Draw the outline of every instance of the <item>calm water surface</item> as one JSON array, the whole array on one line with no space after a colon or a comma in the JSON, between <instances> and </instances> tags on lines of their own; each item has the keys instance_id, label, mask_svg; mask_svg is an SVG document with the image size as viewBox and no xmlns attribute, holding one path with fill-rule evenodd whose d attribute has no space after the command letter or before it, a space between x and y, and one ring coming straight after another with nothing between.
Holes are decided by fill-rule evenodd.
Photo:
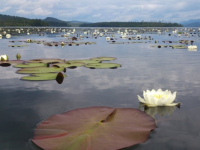
<instances>
[{"instance_id":1,"label":"calm water surface","mask_svg":"<svg viewBox=\"0 0 200 150\"><path fill-rule=\"evenodd\" d=\"M67 77L61 85L54 81L47 81L37 82L25 81L19 80L23 75L14 73L18 70L12 67L0 67L0 150L32 150L29 139L33 138L34 130L37 124L51 115L58 114L77 108L95 106L103 106L133 108L140 108L137 95L142 96L143 90L159 89L177 91L177 96L176 101L181 103L180 109L176 107L158 109L152 108L149 112L154 114L157 121L157 127L155 131L151 132L149 139L144 143L126 149L129 150L151 150L155 149L170 150L196 150L200 149L200 75L200 51L188 51L187 49L157 48L150 46L155 45L154 41L157 40L160 44L170 45L166 43L162 43L163 40L170 40L177 41L181 39L195 40L194 44L200 47L200 37L194 37L186 38L163 35L151 35L154 39L152 42L131 44L110 44L106 42L105 37L84 39L83 41L93 41L98 44L92 45L88 45L57 47L53 46L49 47L42 44L31 43L26 47L7 47L12 44L8 41L15 40L25 40L29 38L33 40L60 41L64 41L66 38L50 35L40 36L36 35L13 37L10 39L0 39L0 54L7 54L12 61L18 52L22 55L22 60L26 60L40 58L57 58L69 60L78 59L87 59L93 57L105 56L118 58L114 62L122 65L122 67L115 69L90 69L82 67L74 69L67 69L66 73ZM122 39L116 41L130 42L128 40ZM13 43L17 45L23 43Z\"/></svg>"}]
</instances>

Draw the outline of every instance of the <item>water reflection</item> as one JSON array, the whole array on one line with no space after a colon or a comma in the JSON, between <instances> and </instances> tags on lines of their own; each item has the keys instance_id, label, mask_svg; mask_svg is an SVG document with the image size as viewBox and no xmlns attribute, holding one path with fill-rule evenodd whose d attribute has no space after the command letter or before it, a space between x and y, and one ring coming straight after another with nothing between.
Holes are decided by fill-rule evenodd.
<instances>
[{"instance_id":1,"label":"water reflection","mask_svg":"<svg viewBox=\"0 0 200 150\"><path fill-rule=\"evenodd\" d=\"M143 109L144 111L145 112L149 115L155 118L155 115L158 114L163 117L164 116L166 115L170 115L176 110L176 106L164 106L150 107L145 107L143 103L142 105L140 102L139 109Z\"/></svg>"},{"instance_id":2,"label":"water reflection","mask_svg":"<svg viewBox=\"0 0 200 150\"><path fill-rule=\"evenodd\" d=\"M16 58L16 54L20 53L21 59L26 60L40 58L57 58L69 60L80 59L85 59L104 56L118 58L112 63L120 63L122 67L115 69L90 69L82 67L74 69L66 69L67 76L61 84L57 84L56 81L46 81L38 82L23 81L19 80L23 75L14 73L19 69L11 67L0 67L0 131L1 135L0 140L0 149L6 149L25 150L30 149L28 142L33 136L33 131L37 123L52 115L61 113L75 108L94 106L104 106L138 108L138 102L137 95L142 95L142 91L148 89L169 89L173 91L177 91L177 96L176 100L182 104L180 109L172 107L160 108L149 108L146 112L160 120L157 125L158 126L147 142L127 149L143 149L147 150L158 149L166 150L197 149L200 147L199 139L200 127L200 121L198 116L200 103L199 98L200 80L199 59L200 55L199 51L190 54L186 49L157 48L153 48L151 43L117 44L110 44L106 42L105 37L100 37L96 39L88 38L88 41L96 41L97 45L64 46L66 47L56 46L48 47L41 44L31 43L26 47L15 48L9 47L9 40L5 39L0 40L1 50L1 54L6 53L12 61ZM64 38L53 36L48 36L39 37L34 35L29 38L35 40L58 41L62 41ZM152 35L155 41L162 41L177 40L177 37L165 35ZM27 36L15 37L11 36L12 40L26 40ZM195 40L195 45L200 46L199 40ZM129 42L124 39L119 39L120 42ZM189 39L194 39L194 36Z\"/></svg>"}]
</instances>

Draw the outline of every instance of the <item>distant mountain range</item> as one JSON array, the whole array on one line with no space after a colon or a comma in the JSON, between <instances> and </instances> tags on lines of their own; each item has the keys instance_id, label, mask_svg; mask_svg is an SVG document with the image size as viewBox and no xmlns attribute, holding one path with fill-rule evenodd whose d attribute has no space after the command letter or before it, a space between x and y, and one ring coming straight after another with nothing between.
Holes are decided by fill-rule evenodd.
<instances>
[{"instance_id":1,"label":"distant mountain range","mask_svg":"<svg viewBox=\"0 0 200 150\"><path fill-rule=\"evenodd\" d=\"M180 22L180 24L181 24L185 27L200 27L200 19L191 19L191 20Z\"/></svg>"},{"instance_id":2,"label":"distant mountain range","mask_svg":"<svg viewBox=\"0 0 200 150\"><path fill-rule=\"evenodd\" d=\"M65 27L71 27L88 26L99 25L99 23L101 23L101 27L102 25L102 23L100 22L92 23L93 22L81 21L74 20L70 21L64 21L56 18L50 17L48 17L44 19L32 19L21 17L16 16L4 15L0 14L0 26L48 26ZM185 27L200 27L200 19L191 19L191 20L180 22L179 24L183 25ZM124 27L128 27L126 23L124 26ZM103 24L105 24L110 23L108 22L107 22ZM112 24L114 22L110 22ZM119 21L118 23L120 23ZM128 21L127 23L129 23ZM120 26L122 26L121 24ZM140 24L139 26L141 26ZM122 22L121 23L122 25Z\"/></svg>"},{"instance_id":3,"label":"distant mountain range","mask_svg":"<svg viewBox=\"0 0 200 150\"><path fill-rule=\"evenodd\" d=\"M42 20L46 22L50 25L48 26L54 26L57 27L55 26L59 27L57 26L62 27L70 27L71 26L68 22L60 20L56 18L50 17L48 17Z\"/></svg>"}]
</instances>

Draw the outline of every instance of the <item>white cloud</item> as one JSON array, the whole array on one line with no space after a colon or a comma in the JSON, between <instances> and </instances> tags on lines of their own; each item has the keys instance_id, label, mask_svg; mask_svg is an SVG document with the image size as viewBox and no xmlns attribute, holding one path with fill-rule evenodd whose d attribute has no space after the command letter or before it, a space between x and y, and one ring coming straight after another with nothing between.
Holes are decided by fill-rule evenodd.
<instances>
[{"instance_id":1,"label":"white cloud","mask_svg":"<svg viewBox=\"0 0 200 150\"><path fill-rule=\"evenodd\" d=\"M34 10L33 13L33 14L37 15L41 15L44 16L52 14L52 12L48 10L43 10L42 8L38 8Z\"/></svg>"},{"instance_id":2,"label":"white cloud","mask_svg":"<svg viewBox=\"0 0 200 150\"><path fill-rule=\"evenodd\" d=\"M143 0L136 2L129 0L123 0L125 1L117 0L113 1L97 0L95 2L90 0L77 0L76 2L72 2L69 0L64 1L58 0L1 0L0 12L6 11L9 7L11 11L8 13L11 15L17 13L28 17L31 15L32 18L36 18L40 16L49 16L53 14L52 18L53 17L65 20L82 20L95 22L108 21L138 21L145 20L149 21L154 20L175 21L177 22L187 20L194 18L198 18L200 11L198 6L200 5L200 1L195 0L187 1L186 0L180 1L170 0L166 1L152 0L151 1Z\"/></svg>"},{"instance_id":3,"label":"white cloud","mask_svg":"<svg viewBox=\"0 0 200 150\"><path fill-rule=\"evenodd\" d=\"M93 17L100 17L101 15L101 13L100 13L93 15Z\"/></svg>"},{"instance_id":4,"label":"white cloud","mask_svg":"<svg viewBox=\"0 0 200 150\"><path fill-rule=\"evenodd\" d=\"M5 7L2 9L0 9L0 12L4 12L10 9L10 7Z\"/></svg>"},{"instance_id":5,"label":"white cloud","mask_svg":"<svg viewBox=\"0 0 200 150\"><path fill-rule=\"evenodd\" d=\"M15 12L18 14L21 14L26 15L32 13L21 9Z\"/></svg>"}]
</instances>

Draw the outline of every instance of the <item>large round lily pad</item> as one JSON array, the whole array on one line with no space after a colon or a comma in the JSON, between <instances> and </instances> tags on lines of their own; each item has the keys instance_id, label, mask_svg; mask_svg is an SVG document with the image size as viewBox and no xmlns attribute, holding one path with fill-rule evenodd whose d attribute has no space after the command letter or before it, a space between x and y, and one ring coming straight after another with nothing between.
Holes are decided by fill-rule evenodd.
<instances>
[{"instance_id":1,"label":"large round lily pad","mask_svg":"<svg viewBox=\"0 0 200 150\"><path fill-rule=\"evenodd\" d=\"M116 58L114 57L99 57L95 58L91 58L91 60L95 60L106 61L116 60Z\"/></svg>"},{"instance_id":2,"label":"large round lily pad","mask_svg":"<svg viewBox=\"0 0 200 150\"><path fill-rule=\"evenodd\" d=\"M121 65L116 63L90 63L86 65L85 66L85 67L93 69L101 69L112 68L110 69L114 68L121 67Z\"/></svg>"},{"instance_id":3,"label":"large round lily pad","mask_svg":"<svg viewBox=\"0 0 200 150\"><path fill-rule=\"evenodd\" d=\"M36 81L40 81L51 80L55 80L57 78L58 74L59 73L40 73L38 74L32 74L29 76L25 76L21 78L21 80ZM66 74L64 74L60 73L64 76L62 77L66 77Z\"/></svg>"},{"instance_id":4,"label":"large round lily pad","mask_svg":"<svg viewBox=\"0 0 200 150\"><path fill-rule=\"evenodd\" d=\"M12 66L18 68L22 68L35 67L47 67L47 63L26 63L22 64L19 64Z\"/></svg>"},{"instance_id":5,"label":"large round lily pad","mask_svg":"<svg viewBox=\"0 0 200 150\"><path fill-rule=\"evenodd\" d=\"M155 120L150 116L143 112L137 109L129 108L122 108L100 107L90 107L88 108L82 108L69 111L65 113L52 116L38 124L35 130L34 137L32 141L41 148L47 150L110 150L114 150L123 148L131 146L136 144L145 142L148 138L150 131L156 128Z\"/></svg>"},{"instance_id":6,"label":"large round lily pad","mask_svg":"<svg viewBox=\"0 0 200 150\"><path fill-rule=\"evenodd\" d=\"M41 63L45 63L58 62L58 63L61 62L65 62L65 60L59 59L48 59L44 58L46 59L34 59L27 61L29 62L33 62L37 63L35 62Z\"/></svg>"},{"instance_id":7,"label":"large round lily pad","mask_svg":"<svg viewBox=\"0 0 200 150\"><path fill-rule=\"evenodd\" d=\"M17 73L26 74L42 73L48 73L61 72L66 68L62 67L59 67L61 68L55 67L33 67L31 68L23 68L17 71Z\"/></svg>"},{"instance_id":8,"label":"large round lily pad","mask_svg":"<svg viewBox=\"0 0 200 150\"><path fill-rule=\"evenodd\" d=\"M67 68L73 68L80 67L86 64L82 62L75 62L73 63L57 63L52 65L54 66Z\"/></svg>"},{"instance_id":9,"label":"large round lily pad","mask_svg":"<svg viewBox=\"0 0 200 150\"><path fill-rule=\"evenodd\" d=\"M69 63L74 63L81 62L86 64L91 63L98 63L102 61L100 60L95 60L86 59L82 60L70 60L66 62Z\"/></svg>"}]
</instances>

